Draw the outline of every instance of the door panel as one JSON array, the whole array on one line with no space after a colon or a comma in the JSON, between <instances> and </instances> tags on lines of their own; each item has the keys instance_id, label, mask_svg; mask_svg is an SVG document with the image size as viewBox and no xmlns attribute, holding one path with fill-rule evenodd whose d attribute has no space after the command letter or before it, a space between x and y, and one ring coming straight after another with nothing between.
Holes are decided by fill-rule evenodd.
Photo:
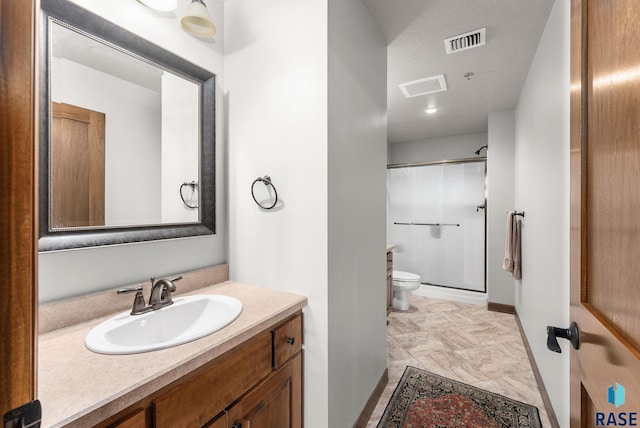
<instances>
[{"instance_id":1,"label":"door panel","mask_svg":"<svg viewBox=\"0 0 640 428\"><path fill-rule=\"evenodd\" d=\"M640 298L640 287L629 287L629 281L640 276L640 224L638 220L640 212L640 177L637 173L640 167L640 153L638 121L640 114L640 65L638 21L637 0L591 1L588 6L588 30L587 53L589 90L587 111L588 137L586 142L587 166L587 266L586 301L618 331L636 346L640 345L640 317L635 316ZM635 69L636 78L628 79L626 75Z\"/></svg>"},{"instance_id":2,"label":"door panel","mask_svg":"<svg viewBox=\"0 0 640 428\"><path fill-rule=\"evenodd\" d=\"M54 228L100 226L105 225L105 114L67 104L52 102L52 118L51 164L56 166L51 172L51 221Z\"/></svg>"},{"instance_id":3,"label":"door panel","mask_svg":"<svg viewBox=\"0 0 640 428\"><path fill-rule=\"evenodd\" d=\"M571 155L571 317L580 327L580 349L571 351L571 427L596 426L596 413L615 414L622 412L640 412L640 292L635 282L640 275L640 129L640 33L636 30L640 18L640 9L636 0L573 0L571 20ZM610 402L609 391L617 383L625 388L625 403L617 407Z\"/></svg>"},{"instance_id":4,"label":"door panel","mask_svg":"<svg viewBox=\"0 0 640 428\"><path fill-rule=\"evenodd\" d=\"M35 147L36 123L34 106L37 92L34 76L35 47L34 26L36 5L31 0L0 0L0 126L0 204L2 211L0 222L0 269L2 273L2 296L0 303L0 416L32 400L35 396L35 338L37 229Z\"/></svg>"}]
</instances>

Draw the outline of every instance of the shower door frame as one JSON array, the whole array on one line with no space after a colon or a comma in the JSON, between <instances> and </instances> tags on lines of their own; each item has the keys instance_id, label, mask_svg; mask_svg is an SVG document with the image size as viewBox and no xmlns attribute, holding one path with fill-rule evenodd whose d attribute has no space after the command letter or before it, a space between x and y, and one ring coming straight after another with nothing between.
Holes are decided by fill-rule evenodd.
<instances>
[{"instance_id":1,"label":"shower door frame","mask_svg":"<svg viewBox=\"0 0 640 428\"><path fill-rule=\"evenodd\" d=\"M465 158L453 160L447 160L411 163L387 164L387 170L391 169L408 168L412 167L431 166L450 164L460 164L484 162L484 198L483 202L484 206L484 239L483 248L484 252L483 256L484 258L483 265L484 269L483 286L483 290L474 290L458 287L438 284L422 283L420 284L430 285L445 288L487 294L487 212L488 208L487 201L486 183L487 171L487 156L479 156L472 158Z\"/></svg>"}]
</instances>

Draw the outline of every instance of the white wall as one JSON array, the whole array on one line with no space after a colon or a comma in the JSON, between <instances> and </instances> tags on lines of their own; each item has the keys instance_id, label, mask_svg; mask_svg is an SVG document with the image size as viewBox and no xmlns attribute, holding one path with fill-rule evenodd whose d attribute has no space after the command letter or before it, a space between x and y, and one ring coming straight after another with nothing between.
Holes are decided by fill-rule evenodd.
<instances>
[{"instance_id":1,"label":"white wall","mask_svg":"<svg viewBox=\"0 0 640 428\"><path fill-rule=\"evenodd\" d=\"M144 280L152 276L158 277L227 261L226 236L227 225L226 176L224 169L225 149L223 138L223 108L216 108L216 118L216 200L216 235L181 239L43 253L39 254L39 301L46 302ZM222 106L224 25L222 0L205 0L213 22L219 28L214 40L200 40L189 35L180 28L179 20L186 12L189 2L180 2L177 10L170 13L157 13L138 2L127 0L112 0L108 2L96 2L92 0L72 0L78 4L130 31L216 74L217 105Z\"/></svg>"},{"instance_id":2,"label":"white wall","mask_svg":"<svg viewBox=\"0 0 640 428\"><path fill-rule=\"evenodd\" d=\"M328 44L327 1L303 0L233 0L225 3L225 108L227 112L227 141L229 152L229 216L229 249L230 277L234 280L300 293L308 297L309 304L304 312L305 361L304 368L304 410L305 424L308 428L328 426L329 333L328 322L328 187L327 48ZM270 175L278 193L280 204L270 211L261 210L253 201L250 191L253 180L264 175Z\"/></svg>"},{"instance_id":3,"label":"white wall","mask_svg":"<svg viewBox=\"0 0 640 428\"><path fill-rule=\"evenodd\" d=\"M386 155L386 48L359 0L321 2L309 0L235 0L225 4L226 39L225 50L226 99L230 170L230 267L232 279L305 294L310 301L305 311L305 427L352 426L381 376L386 363L385 306L384 170ZM251 197L250 189L255 177L270 174L281 201L271 212L259 209Z\"/></svg>"},{"instance_id":4,"label":"white wall","mask_svg":"<svg viewBox=\"0 0 640 428\"><path fill-rule=\"evenodd\" d=\"M488 302L509 305L514 305L514 281L511 273L502 269L505 254L506 216L508 211L516 209L520 211L523 209L514 205L514 143L515 137L514 110L490 113L488 120L488 137L489 151L487 165L487 283Z\"/></svg>"},{"instance_id":5,"label":"white wall","mask_svg":"<svg viewBox=\"0 0 640 428\"><path fill-rule=\"evenodd\" d=\"M487 144L487 133L476 133L472 134L468 134L443 137L400 143L389 143L389 164L397 164L419 162L431 162L457 159L472 158L477 156L474 152L483 146ZM480 155L484 156L488 153L483 149Z\"/></svg>"},{"instance_id":6,"label":"white wall","mask_svg":"<svg viewBox=\"0 0 640 428\"><path fill-rule=\"evenodd\" d=\"M329 0L329 149L328 153L329 263L329 427L348 427L353 426L386 368L386 144L387 138L386 115L386 44L360 0Z\"/></svg>"},{"instance_id":7,"label":"white wall","mask_svg":"<svg viewBox=\"0 0 640 428\"><path fill-rule=\"evenodd\" d=\"M161 190L160 175L161 102L159 93L78 63L62 58L52 58L52 76L51 95L52 101L70 104L105 114L105 224L112 226L140 224L155 224L161 222L160 214Z\"/></svg>"},{"instance_id":8,"label":"white wall","mask_svg":"<svg viewBox=\"0 0 640 428\"><path fill-rule=\"evenodd\" d=\"M561 340L562 354L553 353L546 349L546 325L567 327L569 323L569 114L570 3L556 0L522 91L515 114L516 128L515 161L515 201L517 209L526 211L522 233L522 281L516 284L515 305L561 427L569 427L569 343Z\"/></svg>"},{"instance_id":9,"label":"white wall","mask_svg":"<svg viewBox=\"0 0 640 428\"><path fill-rule=\"evenodd\" d=\"M162 194L161 201L162 223L198 222L198 209L188 207L182 200L180 192L190 206L198 206L198 191L188 186L181 187L184 182L199 182L198 172L199 168L199 112L197 107L199 103L199 95L198 86L171 73L165 72L162 77L162 131L161 170Z\"/></svg>"}]
</instances>

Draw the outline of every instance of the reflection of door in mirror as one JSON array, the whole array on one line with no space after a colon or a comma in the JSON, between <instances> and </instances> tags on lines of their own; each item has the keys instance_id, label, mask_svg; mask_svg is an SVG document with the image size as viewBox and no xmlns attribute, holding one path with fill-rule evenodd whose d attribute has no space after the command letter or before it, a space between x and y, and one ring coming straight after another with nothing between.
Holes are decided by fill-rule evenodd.
<instances>
[{"instance_id":1,"label":"reflection of door in mirror","mask_svg":"<svg viewBox=\"0 0 640 428\"><path fill-rule=\"evenodd\" d=\"M52 102L52 114L51 163L53 167L51 173L51 228L60 228L102 226L105 222L105 114L68 104Z\"/></svg>"}]
</instances>

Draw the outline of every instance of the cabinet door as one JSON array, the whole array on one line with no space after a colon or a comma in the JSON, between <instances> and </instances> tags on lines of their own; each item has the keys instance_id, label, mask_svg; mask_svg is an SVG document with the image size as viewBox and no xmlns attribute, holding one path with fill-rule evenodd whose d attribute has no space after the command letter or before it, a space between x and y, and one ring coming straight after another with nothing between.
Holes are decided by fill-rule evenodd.
<instances>
[{"instance_id":1,"label":"cabinet door","mask_svg":"<svg viewBox=\"0 0 640 428\"><path fill-rule=\"evenodd\" d=\"M228 426L235 428L268 428L272 427L283 428L300 428L302 424L302 378L301 367L302 355L299 353L247 394L228 411Z\"/></svg>"},{"instance_id":2,"label":"cabinet door","mask_svg":"<svg viewBox=\"0 0 640 428\"><path fill-rule=\"evenodd\" d=\"M139 409L132 414L112 425L113 428L145 428L148 426L147 422L146 411L143 409Z\"/></svg>"},{"instance_id":3,"label":"cabinet door","mask_svg":"<svg viewBox=\"0 0 640 428\"><path fill-rule=\"evenodd\" d=\"M387 316L392 312L393 292L392 278L393 270L393 254L390 250L387 253Z\"/></svg>"},{"instance_id":4,"label":"cabinet door","mask_svg":"<svg viewBox=\"0 0 640 428\"><path fill-rule=\"evenodd\" d=\"M248 343L233 351L211 366L195 374L192 379L178 386L166 394L154 400L155 418L155 426L159 428L189 428L202 425L208 422L260 381L266 378L272 371L272 340L270 332L264 332Z\"/></svg>"},{"instance_id":5,"label":"cabinet door","mask_svg":"<svg viewBox=\"0 0 640 428\"><path fill-rule=\"evenodd\" d=\"M389 315L392 311L393 294L392 275L392 271L387 271L387 315Z\"/></svg>"}]
</instances>

